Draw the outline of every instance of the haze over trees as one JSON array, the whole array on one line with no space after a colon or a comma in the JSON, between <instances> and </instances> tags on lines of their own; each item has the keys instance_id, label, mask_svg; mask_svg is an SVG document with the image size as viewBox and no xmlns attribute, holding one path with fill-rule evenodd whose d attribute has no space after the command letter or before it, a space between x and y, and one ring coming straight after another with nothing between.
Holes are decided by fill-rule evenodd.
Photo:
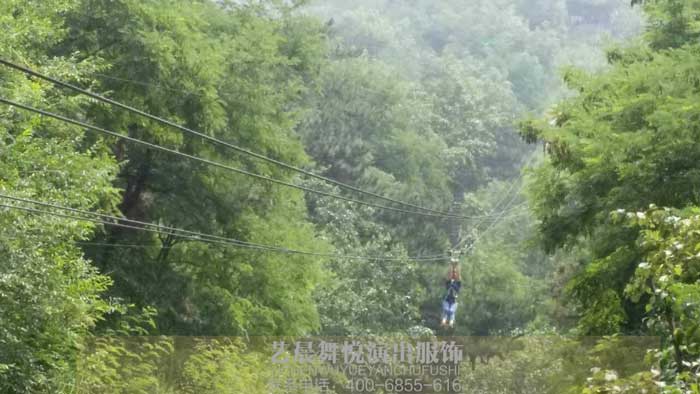
<instances>
[{"instance_id":1,"label":"haze over trees","mask_svg":"<svg viewBox=\"0 0 700 394\"><path fill-rule=\"evenodd\" d=\"M700 1L532 0L291 1L79 0L7 1L0 2L0 57L205 134L208 140L0 66L0 98L49 111L133 138L219 163L216 167L1 103L0 116L0 393L218 393L265 392L267 354L254 351L246 339L254 336L386 335L526 336L506 359L473 371L473 376L513 376L527 367L538 371L527 384L481 388L530 392L642 392L697 393L699 345L698 214L700 176L698 136ZM663 341L644 368L620 372L613 381L596 372L551 365L547 357L568 352L581 335L658 335ZM463 285L455 330L445 331L438 324L449 250L460 251ZM461 217L434 217L344 188L209 142L214 138L387 198ZM167 381L162 361L173 356L174 336L240 337L196 346L197 355L179 361L184 372L175 383ZM160 225L159 231L104 225L30 200ZM580 364L613 365L623 346L613 338L598 343L595 356L581 355ZM156 337L146 357L114 336ZM527 335L562 337L564 345L551 349ZM166 226L218 237L219 243L164 230ZM235 168L280 181L273 183L226 169Z\"/></svg>"}]
</instances>

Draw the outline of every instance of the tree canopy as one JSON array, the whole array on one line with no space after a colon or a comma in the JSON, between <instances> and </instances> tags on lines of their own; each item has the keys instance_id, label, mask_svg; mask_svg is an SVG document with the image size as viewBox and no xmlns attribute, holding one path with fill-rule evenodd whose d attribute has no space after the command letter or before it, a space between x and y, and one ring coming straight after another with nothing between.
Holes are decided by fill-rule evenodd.
<instances>
[{"instance_id":1,"label":"tree canopy","mask_svg":"<svg viewBox=\"0 0 700 394\"><path fill-rule=\"evenodd\" d=\"M327 336L406 338L427 335L506 336L503 342L482 344L463 362L483 392L639 392L661 386L670 393L698 393L698 219L700 163L700 2L696 0L577 0L343 1L7 0L0 3L0 59L18 66L0 68L0 391L11 393L214 393L267 392L269 350L256 349L256 337ZM462 283L455 329L440 327L440 307L450 252L458 257ZM660 336L663 344L644 359L646 347L627 344L619 335ZM75 85L166 121L159 121L101 99L90 98L65 84ZM630 366L616 368L623 354L639 358ZM612 336L591 342L582 335ZM506 385L507 376L525 383ZM51 83L38 72L65 83ZM567 359L576 347L587 349Z\"/></svg>"}]
</instances>

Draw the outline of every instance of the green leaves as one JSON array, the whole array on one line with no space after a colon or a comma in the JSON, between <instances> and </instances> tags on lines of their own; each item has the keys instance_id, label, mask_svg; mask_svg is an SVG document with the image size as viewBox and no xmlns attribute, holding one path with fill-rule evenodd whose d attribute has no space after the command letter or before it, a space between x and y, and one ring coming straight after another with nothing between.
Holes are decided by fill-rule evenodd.
<instances>
[{"instance_id":1,"label":"green leaves","mask_svg":"<svg viewBox=\"0 0 700 394\"><path fill-rule=\"evenodd\" d=\"M696 0L685 1L677 0L653 0L649 1L645 1L643 6L650 20L650 28L646 36L653 48L658 50L672 48L679 48L686 44L696 42L698 37L700 37L700 3Z\"/></svg>"},{"instance_id":2,"label":"green leaves","mask_svg":"<svg viewBox=\"0 0 700 394\"><path fill-rule=\"evenodd\" d=\"M355 256L388 256L397 260L391 261L380 261L344 258L340 257L329 260L324 266L328 273L320 278L314 293L321 320L320 332L325 335L377 335L402 331L420 322L419 303L424 295L420 285L420 266L408 258L405 247L392 236L387 228L374 220L373 209L356 207L351 204L325 198L309 197L311 212L321 233L328 242L336 246L337 253ZM314 188L322 188L317 183Z\"/></svg>"},{"instance_id":3,"label":"green leaves","mask_svg":"<svg viewBox=\"0 0 700 394\"><path fill-rule=\"evenodd\" d=\"M295 165L303 165L307 159L294 129L304 108L302 96L316 75L323 46L321 23L289 14L285 7L270 4L225 6L209 2L168 1L164 2L119 1L110 3L88 0L68 16L70 35L56 50L61 53L81 53L99 55L110 68L96 76L101 91L108 90L113 98L211 135ZM316 329L319 321L310 295L320 269L315 258L281 256L214 245L205 245L134 232L111 231L94 241L104 244L140 244L143 248L96 247L87 249L97 265L116 279L109 293L141 306L152 305L159 309L158 325L160 332L230 335L250 333L305 333ZM122 166L115 185L123 189L119 210L127 217L248 241L314 251L327 248L315 238L313 228L305 221L305 206L302 194L234 174L173 159L165 155L119 143L111 146ZM104 127L188 153L288 181L291 175L277 167L244 157L125 112L92 105L89 116Z\"/></svg>"},{"instance_id":4,"label":"green leaves","mask_svg":"<svg viewBox=\"0 0 700 394\"><path fill-rule=\"evenodd\" d=\"M591 257L569 283L569 292L579 310L579 329L584 333L645 332L664 335L665 341L658 357L664 376L637 376L641 388L653 378L658 386L675 385L668 391L688 389L690 362L698 357L697 334L698 270L697 266L696 208L684 208L698 205L698 139L700 130L697 126L699 97L696 78L700 65L693 24L697 17L697 3L674 1L644 2L651 21L646 37L650 44L610 51L611 68L603 73L589 74L574 70L567 73L564 79L579 95L558 104L551 121L531 121L523 123L520 133L530 142L539 139L545 141L551 159L539 168L530 190L538 216L542 218L541 235L547 248L582 246L590 250Z\"/></svg>"},{"instance_id":5,"label":"green leaves","mask_svg":"<svg viewBox=\"0 0 700 394\"><path fill-rule=\"evenodd\" d=\"M697 371L697 365L692 364L700 355L700 286L698 282L700 278L700 233L698 229L700 224L696 207L682 211L652 207L645 212L627 213L627 223L642 228L639 243L639 248L645 251L644 260L637 267L633 279L626 288L626 295L638 301L646 302L647 324L651 330L668 338L658 356L664 371L666 380L670 380L680 388L693 381L692 371Z\"/></svg>"},{"instance_id":6,"label":"green leaves","mask_svg":"<svg viewBox=\"0 0 700 394\"><path fill-rule=\"evenodd\" d=\"M58 392L71 383L74 355L83 335L87 335L103 317L109 305L99 297L111 285L111 279L102 275L84 258L75 243L90 238L95 230L94 225L56 217L34 215L3 207L0 212L0 337L0 392ZM84 137L82 130L3 107L0 125L0 190L4 194L28 197L83 209L113 211L117 198L117 190L110 184L117 170L115 162L106 154L104 145ZM0 39L0 53L4 57L25 62L65 77L81 78L83 70L97 68L98 64L89 62L76 63L71 57L46 60L48 49L64 37L64 25L56 12L68 12L78 4L71 1L53 1L32 3L11 1L0 4L0 20L5 32ZM76 107L81 100L69 99L45 85L35 82L3 69L0 73L3 82L0 95L43 108L54 108L72 117L82 118L86 112Z\"/></svg>"},{"instance_id":7,"label":"green leaves","mask_svg":"<svg viewBox=\"0 0 700 394\"><path fill-rule=\"evenodd\" d=\"M344 334L399 332L416 325L429 325L440 296L431 280L444 272L434 265L420 266L407 256L444 253L459 234L459 224L398 215L303 194L92 135L57 122L2 107L0 115L0 191L251 242L325 253L393 257L393 261L289 255L181 240L169 235L97 227L81 222L0 209L0 390L19 392L60 391L72 384L69 371L79 360L88 364L85 391L109 391L109 385L128 392L239 392L261 388L261 354L245 354L242 344L224 342L196 348L197 355L183 360L186 378L177 388L160 386L158 363L175 354L168 339L147 343L143 355L109 338L94 345L97 353L82 360L65 355L88 345L80 337L96 333L211 335L303 335L318 332ZM349 10L329 24L294 11L302 2L265 1L248 3L172 0L60 0L20 2L9 0L0 4L0 55L216 137L294 165L315 167L335 178L381 194L441 210L470 211L480 215L511 191L509 179L515 177L526 150L511 131L516 115L543 107L557 88L552 70L572 53L588 53L593 44L576 36L562 1L539 2L531 10L523 1L418 1L411 5L382 1L378 9ZM596 263L585 269L570 292L586 300L586 325L601 331L618 329L636 317L622 296L636 258L634 229L620 230L608 222L606 209L698 197L683 181L695 182L696 92L685 85L698 83L694 52L682 50L658 56L616 54L621 70L599 79L582 73L568 80L583 94L560 107L554 123L528 125L528 140L546 139L554 160L536 174L532 192L547 242L557 247L593 233ZM459 326L467 333L483 334L521 329L528 324L546 326L543 316L549 314L544 283L556 263L525 245L525 231L536 225L522 207L484 238L469 262L471 291L462 293ZM283 169L245 157L122 111L80 98L2 68L0 94L144 140L290 182L304 182ZM672 286L665 291L688 303L696 296L692 287ZM613 2L596 2L596 20L609 20ZM488 223L466 223L461 231L474 234ZM673 278L690 274L688 266L672 266Z\"/></svg>"},{"instance_id":8,"label":"green leaves","mask_svg":"<svg viewBox=\"0 0 700 394\"><path fill-rule=\"evenodd\" d=\"M312 294L321 272L316 258L282 256L174 240L169 237L108 229L95 235L95 226L75 221L2 209L0 213L1 298L0 317L0 392L58 392L71 383L74 351L98 323L100 331L121 327L128 319L119 303L158 307L157 326L142 327L138 334L159 332L214 334L276 333L303 334L317 330L319 322ZM320 25L308 19L287 22L268 10L239 7L225 10L210 2L104 2L87 0L83 2L2 3L0 21L7 34L0 37L0 54L63 79L88 87L145 110L298 165L307 160L293 128L301 113L303 86L314 78L323 42ZM248 179L185 163L144 150L83 134L82 130L3 107L0 128L0 191L84 209L121 213L129 217L252 241L320 252L329 250L305 220L305 203L302 194L255 183ZM247 161L137 117L73 97L3 69L1 95L173 148L286 179L290 176L279 169ZM95 361L95 383L114 372L111 368L126 351L115 344ZM123 389L150 392L154 379L137 363ZM101 276L74 243L92 240L84 249L97 266L111 277ZM144 247L130 248L112 244L133 244ZM293 39L306 45L291 46Z\"/></svg>"},{"instance_id":9,"label":"green leaves","mask_svg":"<svg viewBox=\"0 0 700 394\"><path fill-rule=\"evenodd\" d=\"M633 228L615 230L607 214L618 209L639 209L654 203L666 206L680 207L697 202L698 150L698 130L693 120L698 116L695 104L700 98L691 82L700 65L696 49L686 49L657 53L650 60L642 56L633 62L615 64L609 72L593 76L578 75L574 84L581 95L561 103L555 111L557 117L548 124L526 123L521 129L524 136L531 141L535 136L547 142L551 161L537 170L537 180L530 189L538 214L543 220L541 229L546 248L576 244L583 238L589 238L599 245L595 252L596 261L591 267L609 267L617 274L605 274L607 268L596 274L588 269L579 278L591 275L592 281L614 287L619 297L633 266L638 265L630 242L637 231ZM590 299L591 293L585 292L576 297L581 300ZM636 315L635 308L628 304L626 314ZM626 248L630 253L619 253Z\"/></svg>"}]
</instances>

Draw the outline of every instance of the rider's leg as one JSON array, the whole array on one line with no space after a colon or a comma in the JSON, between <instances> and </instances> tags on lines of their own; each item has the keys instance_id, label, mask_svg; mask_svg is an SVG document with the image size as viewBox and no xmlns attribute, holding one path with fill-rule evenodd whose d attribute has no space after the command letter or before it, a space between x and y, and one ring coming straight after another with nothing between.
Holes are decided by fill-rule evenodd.
<instances>
[{"instance_id":1,"label":"rider's leg","mask_svg":"<svg viewBox=\"0 0 700 394\"><path fill-rule=\"evenodd\" d=\"M457 306L457 302L454 302L451 306L450 304L449 319L449 326L452 327L454 326L454 322L456 313Z\"/></svg>"},{"instance_id":2,"label":"rider's leg","mask_svg":"<svg viewBox=\"0 0 700 394\"><path fill-rule=\"evenodd\" d=\"M441 324L442 326L446 326L448 324L449 318L450 307L449 303L445 300L443 300L442 303L442 317Z\"/></svg>"}]
</instances>

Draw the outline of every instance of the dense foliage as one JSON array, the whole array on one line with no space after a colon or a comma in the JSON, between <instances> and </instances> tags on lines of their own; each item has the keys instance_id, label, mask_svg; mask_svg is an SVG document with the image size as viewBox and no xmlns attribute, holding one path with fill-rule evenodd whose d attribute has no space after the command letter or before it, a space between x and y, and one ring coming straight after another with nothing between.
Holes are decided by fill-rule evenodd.
<instances>
[{"instance_id":1,"label":"dense foliage","mask_svg":"<svg viewBox=\"0 0 700 394\"><path fill-rule=\"evenodd\" d=\"M468 217L464 221L400 212L328 197L333 194L384 204L208 141L0 66L0 96L185 153L325 193L305 192L177 157L3 104L0 108L0 194L68 206L245 242L312 252L306 255L204 242L170 233L115 227L57 215L57 211L0 196L0 391L11 393L214 393L265 392L267 354L251 345L250 337L297 335L513 335L472 355L469 379L500 376L480 390L530 390L534 392L637 392L659 388L672 392L698 392L698 264L700 28L700 1L658 0L623 2L612 0L317 1L61 0L30 1L6 0L0 3L0 57L96 92L232 144L390 198ZM447 264L443 257L450 249L460 253L463 284L455 330L439 329L439 306ZM594 343L568 338L516 339L520 334L660 335L663 344L644 358L645 346L628 344L614 337ZM194 342L181 354L176 335L239 337ZM647 30L636 42L619 43L640 31L642 9L648 18ZM621 354L636 357L629 366L619 367ZM476 358L499 360L475 370ZM165 364L181 371L175 379ZM567 358L579 345L587 350ZM118 336L149 338L121 341Z\"/></svg>"},{"instance_id":2,"label":"dense foliage","mask_svg":"<svg viewBox=\"0 0 700 394\"><path fill-rule=\"evenodd\" d=\"M697 41L698 2L651 1L643 3L651 22L643 41L630 47L612 49L607 53L611 68L604 73L590 74L574 69L567 72L565 79L578 96L560 103L545 121L525 121L520 131L527 140L544 140L549 154L547 162L538 168L529 189L536 216L541 219L539 235L548 251L567 246L583 248L587 255L572 271L567 287L570 305L578 311L577 331L586 334L640 333L662 335L663 345L658 355L661 367L654 374L659 386L670 392L697 392L697 325L696 310L698 273L693 259L698 245L693 235L694 211L698 203L698 101L699 49ZM674 215L672 209L684 211Z\"/></svg>"}]
</instances>

